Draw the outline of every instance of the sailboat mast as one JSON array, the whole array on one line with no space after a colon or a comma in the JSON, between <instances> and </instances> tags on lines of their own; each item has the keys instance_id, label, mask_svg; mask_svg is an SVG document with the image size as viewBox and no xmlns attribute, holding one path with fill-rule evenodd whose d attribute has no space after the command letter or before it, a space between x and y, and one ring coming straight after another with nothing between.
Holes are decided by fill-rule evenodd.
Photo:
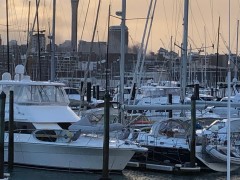
<instances>
[{"instance_id":1,"label":"sailboat mast","mask_svg":"<svg viewBox=\"0 0 240 180\"><path fill-rule=\"evenodd\" d=\"M56 68L55 63L56 65L55 60L55 23L56 7L56 0L53 0L53 13L52 28L52 34L51 39L52 37L51 48L51 81L54 81L55 79L55 74Z\"/></svg>"},{"instance_id":2,"label":"sailboat mast","mask_svg":"<svg viewBox=\"0 0 240 180\"><path fill-rule=\"evenodd\" d=\"M8 0L6 0L6 19L7 33L7 62L8 72L10 72L10 68L9 55L9 30L8 15Z\"/></svg>"},{"instance_id":3,"label":"sailboat mast","mask_svg":"<svg viewBox=\"0 0 240 180\"><path fill-rule=\"evenodd\" d=\"M28 19L27 32L27 47L28 49L29 35L29 28L30 14L30 6L31 2L29 0L28 14Z\"/></svg>"},{"instance_id":4,"label":"sailboat mast","mask_svg":"<svg viewBox=\"0 0 240 180\"><path fill-rule=\"evenodd\" d=\"M189 0L185 0L184 3L184 18L183 39L183 43L182 52L183 50L181 65L181 91L180 100L183 105L184 102L186 90L186 86L187 68L187 50L188 42L187 44L188 30L188 14Z\"/></svg>"},{"instance_id":5,"label":"sailboat mast","mask_svg":"<svg viewBox=\"0 0 240 180\"><path fill-rule=\"evenodd\" d=\"M121 48L120 52L121 56L120 61L120 83L119 94L120 96L119 101L120 105L123 105L124 99L124 73L125 55L125 33L126 25L125 27L126 13L126 0L122 0L122 8L121 19L122 17L121 26ZM120 117L121 123L125 124L124 123L123 121L124 115L124 113L122 108L120 108Z\"/></svg>"},{"instance_id":6,"label":"sailboat mast","mask_svg":"<svg viewBox=\"0 0 240 180\"><path fill-rule=\"evenodd\" d=\"M234 74L234 78L236 78L237 80L238 76L237 78L238 66L238 61L237 63L238 59L238 41L239 27L239 20L237 20L237 39L236 48L236 52L235 67L234 71L235 69L234 73L235 72Z\"/></svg>"},{"instance_id":7,"label":"sailboat mast","mask_svg":"<svg viewBox=\"0 0 240 180\"><path fill-rule=\"evenodd\" d=\"M205 43L204 52L205 50L204 54L205 52L204 63L204 82L203 80L205 88L207 87L207 71L206 73L207 69L207 63L206 65L207 59L206 44L206 28L204 25L204 31Z\"/></svg>"},{"instance_id":8,"label":"sailboat mast","mask_svg":"<svg viewBox=\"0 0 240 180\"><path fill-rule=\"evenodd\" d=\"M31 46L31 41L33 34L36 21L37 17L37 12L38 14L37 10L36 10L35 14L34 19L31 30L29 34L28 44L29 42L26 54L26 58L24 62L23 63L24 67L26 67L29 54L30 50L29 46L30 48ZM40 0L38 0L36 8L37 9L38 9L40 2Z\"/></svg>"},{"instance_id":9,"label":"sailboat mast","mask_svg":"<svg viewBox=\"0 0 240 180\"><path fill-rule=\"evenodd\" d=\"M231 90L230 90L231 88L230 84L231 80L231 56L230 52L231 54L230 45L230 9L231 11L230 6L230 0L229 1L229 28L228 26L229 30L229 43L228 54L229 52L228 59L228 71L227 75L228 79L227 77L228 91L228 100L227 107L228 111L227 118L228 118L227 125L227 180L230 180L230 150L231 143L230 140L230 128L231 130L230 123L231 116L230 113L230 99L231 95L230 94Z\"/></svg>"},{"instance_id":10,"label":"sailboat mast","mask_svg":"<svg viewBox=\"0 0 240 180\"><path fill-rule=\"evenodd\" d=\"M39 70L39 74L37 75L40 75L36 77L39 78L40 82L42 79L42 72L41 68L42 70L41 65L42 67L41 62L40 56L41 58L40 52L41 54L40 47L41 49L40 41L39 26L39 22L38 9L39 5L38 7L38 1L36 0L36 13L37 27L37 34L38 48L38 58Z\"/></svg>"},{"instance_id":11,"label":"sailboat mast","mask_svg":"<svg viewBox=\"0 0 240 180\"><path fill-rule=\"evenodd\" d=\"M220 27L220 16L219 18L218 29L218 33L217 46L217 58L216 62L217 60L216 65L216 83L215 88L217 89L218 75L218 64L219 50L219 41Z\"/></svg>"}]
</instances>

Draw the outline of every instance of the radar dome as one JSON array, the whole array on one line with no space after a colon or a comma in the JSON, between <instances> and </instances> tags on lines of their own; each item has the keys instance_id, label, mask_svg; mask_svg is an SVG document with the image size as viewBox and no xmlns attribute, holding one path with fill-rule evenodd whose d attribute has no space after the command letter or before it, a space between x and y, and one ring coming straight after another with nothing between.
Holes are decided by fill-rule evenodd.
<instances>
[{"instance_id":1,"label":"radar dome","mask_svg":"<svg viewBox=\"0 0 240 180\"><path fill-rule=\"evenodd\" d=\"M2 74L2 80L11 80L11 74L7 72L6 72Z\"/></svg>"},{"instance_id":2,"label":"radar dome","mask_svg":"<svg viewBox=\"0 0 240 180\"><path fill-rule=\"evenodd\" d=\"M19 64L21 65L17 65L15 68L15 73L18 74L24 74L24 69L25 69L23 65Z\"/></svg>"}]
</instances>

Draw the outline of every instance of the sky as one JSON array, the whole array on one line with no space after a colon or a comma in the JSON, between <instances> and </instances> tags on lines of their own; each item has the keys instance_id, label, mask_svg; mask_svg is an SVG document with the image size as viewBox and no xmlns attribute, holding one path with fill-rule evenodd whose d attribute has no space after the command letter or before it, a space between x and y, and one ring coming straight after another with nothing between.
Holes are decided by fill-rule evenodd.
<instances>
[{"instance_id":1,"label":"sky","mask_svg":"<svg viewBox=\"0 0 240 180\"><path fill-rule=\"evenodd\" d=\"M235 54L238 49L237 40L238 36L237 29L237 22L240 17L240 0L230 0L230 7L229 0L189 0L188 23L188 48L194 52L198 52L199 48L204 48L208 54L217 52L217 46L219 19L220 19L219 53L227 53L230 44L230 50ZM183 37L183 24L184 0L157 0L157 1L148 43L147 47L147 51L157 52L160 47L177 52L179 52ZM9 40L17 40L19 45L26 44L28 24L28 12L30 15L29 25L32 26L35 14L36 0L8 0L9 32ZM126 24L129 30L129 46L138 45L142 42L150 0L127 0L126 8ZM79 0L78 13L78 40L92 41L93 31L99 0ZM115 14L116 11L121 11L122 5L122 0L101 0L97 30L94 41L107 41L107 31L108 11L109 5L111 10L110 26L120 25L121 21ZM71 39L71 4L70 0L56 0L56 45ZM52 4L53 0L41 0L39 10L39 30L46 30L46 35L51 34L52 20ZM0 7L0 32L3 44L6 44L6 0L1 0ZM146 43L146 37L143 42ZM85 18L87 23L84 24ZM214 43L214 48L211 47ZM87 8L89 2L89 9Z\"/></svg>"}]
</instances>

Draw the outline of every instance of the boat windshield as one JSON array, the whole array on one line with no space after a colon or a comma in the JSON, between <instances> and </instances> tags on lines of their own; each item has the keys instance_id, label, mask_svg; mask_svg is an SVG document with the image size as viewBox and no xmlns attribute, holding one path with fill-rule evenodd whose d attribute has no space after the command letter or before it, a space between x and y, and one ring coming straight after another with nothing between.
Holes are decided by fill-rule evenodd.
<instances>
[{"instance_id":1,"label":"boat windshield","mask_svg":"<svg viewBox=\"0 0 240 180\"><path fill-rule=\"evenodd\" d=\"M14 99L15 103L25 103L30 104L32 103L37 104L41 103L48 104L68 104L69 102L65 92L64 91L61 86L45 85L1 85L0 90L4 91L5 92L7 97L6 100L7 102L8 100L9 91L12 90L14 91Z\"/></svg>"}]
</instances>

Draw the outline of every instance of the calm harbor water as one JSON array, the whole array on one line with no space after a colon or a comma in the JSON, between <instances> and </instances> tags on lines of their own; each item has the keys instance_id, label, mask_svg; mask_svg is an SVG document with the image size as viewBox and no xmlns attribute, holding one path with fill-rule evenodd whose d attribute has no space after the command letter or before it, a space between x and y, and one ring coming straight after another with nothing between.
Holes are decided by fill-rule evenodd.
<instances>
[{"instance_id":1,"label":"calm harbor water","mask_svg":"<svg viewBox=\"0 0 240 180\"><path fill-rule=\"evenodd\" d=\"M135 170L133 170L125 169L122 174L110 174L109 177L113 180L170 180L168 179L177 180L225 180L227 175L226 173L208 172L201 172L193 174L177 174L162 172L141 171ZM14 168L14 169L11 173L10 180L93 180L101 178L101 173L97 173L75 172L69 172L44 170L15 167ZM240 178L240 172L239 171L231 173L231 180L239 180Z\"/></svg>"}]
</instances>

